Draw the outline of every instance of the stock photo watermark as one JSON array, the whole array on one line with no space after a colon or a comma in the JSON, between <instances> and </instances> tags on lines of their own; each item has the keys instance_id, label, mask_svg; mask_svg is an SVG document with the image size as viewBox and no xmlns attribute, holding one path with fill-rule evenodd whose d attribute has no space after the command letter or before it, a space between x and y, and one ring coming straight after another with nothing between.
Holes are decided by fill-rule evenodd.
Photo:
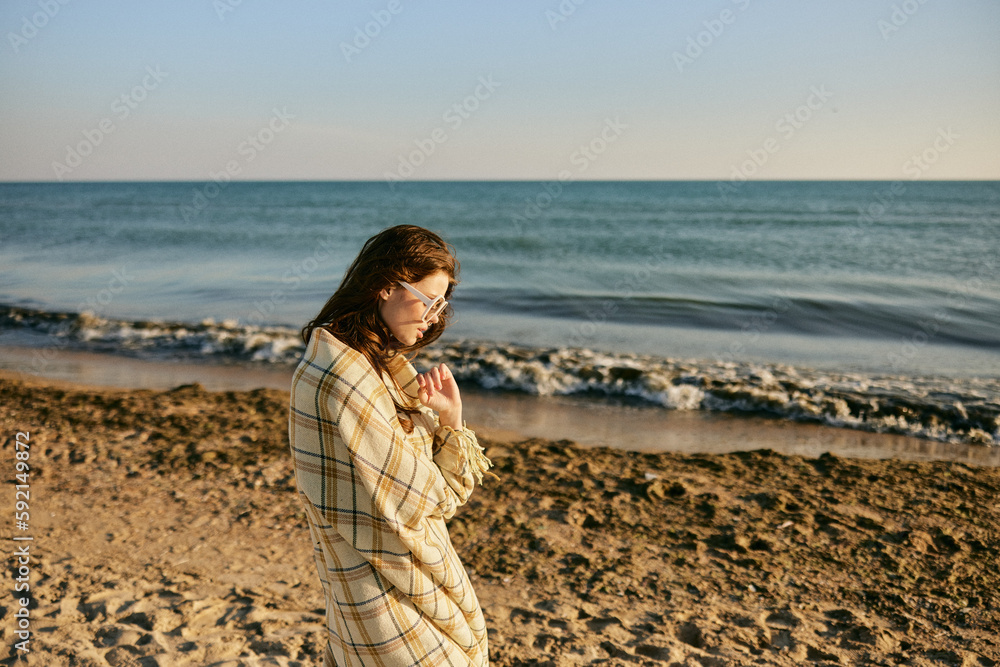
<instances>
[{"instance_id":1,"label":"stock photo watermark","mask_svg":"<svg viewBox=\"0 0 1000 667\"><path fill-rule=\"evenodd\" d=\"M554 10L552 9L546 10L545 17L551 30L556 30L559 25L566 22L569 18L573 16L579 7L584 4L587 0L561 0Z\"/></svg>"},{"instance_id":2,"label":"stock photo watermark","mask_svg":"<svg viewBox=\"0 0 1000 667\"><path fill-rule=\"evenodd\" d=\"M181 217L188 223L195 218L227 187L234 177L242 173L244 167L252 162L275 141L276 137L288 127L295 116L287 111L287 106L279 110L276 106L266 124L255 133L247 136L237 147L235 151L239 159L229 159L221 169L209 173L209 180L200 187L193 190L190 203L180 206Z\"/></svg>"},{"instance_id":3,"label":"stock photo watermark","mask_svg":"<svg viewBox=\"0 0 1000 667\"><path fill-rule=\"evenodd\" d=\"M134 282L136 277L127 273L127 268L125 266L111 271L112 278L107 282L107 286L98 291L95 295L88 297L81 302L78 308L80 312L95 311L99 308L106 307L111 304L115 297L123 292L129 283Z\"/></svg>"},{"instance_id":4,"label":"stock photo watermark","mask_svg":"<svg viewBox=\"0 0 1000 667\"><path fill-rule=\"evenodd\" d=\"M845 229L845 235L850 240L855 240L872 225L884 220L896 203L907 191L906 184L898 179L873 196L871 201L859 208L856 223ZM918 180L938 162L944 154L950 151L960 137L952 128L939 128L933 141L922 151L913 155L901 165L901 172L912 181Z\"/></svg>"},{"instance_id":5,"label":"stock photo watermark","mask_svg":"<svg viewBox=\"0 0 1000 667\"><path fill-rule=\"evenodd\" d=\"M641 288L650 283L654 271L660 268L666 263L669 251L662 246L654 252L653 256L642 263L634 263L630 272L617 280L611 289L612 295L602 301L595 307L589 308L586 312L586 321L577 323L571 328L567 338L569 344L576 347L583 347L586 342L594 339L600 330L615 314L619 312L625 303L646 292Z\"/></svg>"},{"instance_id":6,"label":"stock photo watermark","mask_svg":"<svg viewBox=\"0 0 1000 667\"><path fill-rule=\"evenodd\" d=\"M56 178L61 181L75 169L81 166L84 162L106 138L118 128L116 122L123 122L146 100L150 93L158 88L168 75L158 66L146 66L146 73L139 84L114 99L110 105L111 115L104 118L93 127L82 131L83 139L74 145L66 145L66 156L62 162L53 161L52 166Z\"/></svg>"},{"instance_id":7,"label":"stock photo watermark","mask_svg":"<svg viewBox=\"0 0 1000 667\"><path fill-rule=\"evenodd\" d=\"M926 148L919 154L915 154L903 164L902 170L904 174L914 180L921 178L941 157L951 149L960 137L952 128L938 128L938 133L931 145Z\"/></svg>"},{"instance_id":8,"label":"stock photo watermark","mask_svg":"<svg viewBox=\"0 0 1000 667\"><path fill-rule=\"evenodd\" d=\"M833 97L833 93L827 89L826 84L811 87L808 95L802 104L780 116L773 125L778 136L770 136L758 146L746 151L747 159L731 166L730 183L718 182L717 188L721 197L725 200L728 196L736 193L738 188L768 163L772 156L776 154L802 129L814 118L815 114L825 107L828 101Z\"/></svg>"},{"instance_id":9,"label":"stock photo watermark","mask_svg":"<svg viewBox=\"0 0 1000 667\"><path fill-rule=\"evenodd\" d=\"M136 276L130 273L128 265L124 265L116 269L111 270L111 276L102 288L81 300L77 305L76 312L80 313L81 318L86 316L99 317L95 315L105 309L136 280ZM30 373L37 375L43 375L48 366L58 355L60 351L68 347L69 343L65 336L61 336L56 329L47 333L50 340L48 345L36 348L33 352Z\"/></svg>"},{"instance_id":10,"label":"stock photo watermark","mask_svg":"<svg viewBox=\"0 0 1000 667\"><path fill-rule=\"evenodd\" d=\"M525 199L525 206L521 214L514 214L511 220L517 234L523 234L526 226L537 220L562 194L565 185L573 182L575 176L573 170L563 169L558 172L556 179L543 183L540 191L534 196ZM583 173L618 140L629 126L621 121L619 116L612 119L606 117L603 128L589 141L581 145L569 155L569 161L576 169L576 173Z\"/></svg>"},{"instance_id":11,"label":"stock photo watermark","mask_svg":"<svg viewBox=\"0 0 1000 667\"><path fill-rule=\"evenodd\" d=\"M732 4L736 6L738 11L728 8L721 10L717 16L703 21L702 25L704 29L687 37L687 43L683 51L674 51L672 55L674 63L678 71L682 73L686 67L692 65L725 33L728 28L736 23L740 12L744 11L751 5L751 0L731 0Z\"/></svg>"},{"instance_id":12,"label":"stock photo watermark","mask_svg":"<svg viewBox=\"0 0 1000 667\"><path fill-rule=\"evenodd\" d=\"M213 0L213 7L220 22L225 21L226 15L232 13L243 4L244 0Z\"/></svg>"},{"instance_id":13,"label":"stock photo watermark","mask_svg":"<svg viewBox=\"0 0 1000 667\"><path fill-rule=\"evenodd\" d=\"M302 283L329 261L332 255L331 249L343 243L342 233L338 230L332 230L326 237L322 238L314 243L315 248L311 254L296 262L282 274L280 281L284 287L271 291L264 300L254 300L253 309L244 321L248 326L262 326L267 323L267 319L273 315L278 305L285 301L290 293L298 289Z\"/></svg>"},{"instance_id":14,"label":"stock photo watermark","mask_svg":"<svg viewBox=\"0 0 1000 667\"><path fill-rule=\"evenodd\" d=\"M916 330L908 337L901 339L898 350L887 354L887 359L891 367L896 370L911 361L938 336L942 329L953 321L955 317L947 311L968 309L971 296L974 292L983 288L989 280L996 280L1000 263L993 257L980 264L976 275L963 281L958 287L950 290L946 297L947 306L938 310L926 319L918 321Z\"/></svg>"},{"instance_id":15,"label":"stock photo watermark","mask_svg":"<svg viewBox=\"0 0 1000 667\"><path fill-rule=\"evenodd\" d=\"M384 9L370 12L372 20L367 22L362 26L356 26L354 36L351 42L341 42L339 46L346 61L350 63L367 48L381 35L383 30L393 22L395 16L399 15L403 10L401 0L390 0Z\"/></svg>"},{"instance_id":16,"label":"stock photo watermark","mask_svg":"<svg viewBox=\"0 0 1000 667\"><path fill-rule=\"evenodd\" d=\"M490 75L480 76L473 92L458 102L452 104L443 111L441 118L444 125L436 127L423 138L414 140L415 149L404 155L398 155L398 163L395 172L387 171L382 174L392 190L396 184L410 179L416 172L436 151L439 146L447 142L451 136L448 131L455 132L479 109L482 103L490 99L501 84Z\"/></svg>"},{"instance_id":17,"label":"stock photo watermark","mask_svg":"<svg viewBox=\"0 0 1000 667\"><path fill-rule=\"evenodd\" d=\"M19 32L8 32L8 40L15 53L19 52L20 48L36 37L60 11L62 6L68 4L71 0L40 0L37 4L40 11L35 12L30 16L23 16Z\"/></svg>"},{"instance_id":18,"label":"stock photo watermark","mask_svg":"<svg viewBox=\"0 0 1000 667\"><path fill-rule=\"evenodd\" d=\"M744 319L740 324L741 339L732 342L727 350L730 356L738 356L745 351L748 345L753 345L777 323L780 318L796 307L788 292L782 291L773 297L768 307L762 312Z\"/></svg>"},{"instance_id":19,"label":"stock photo watermark","mask_svg":"<svg viewBox=\"0 0 1000 667\"><path fill-rule=\"evenodd\" d=\"M30 534L30 473L30 431L21 431L16 433L14 440L15 500L14 527L22 533L16 534L11 539L17 543L13 556L14 564L14 599L16 603L16 609L14 613L15 637L21 641L15 642L14 647L21 653L30 653L31 629L30 597L31 593L30 575L31 571L31 542L33 538Z\"/></svg>"},{"instance_id":20,"label":"stock photo watermark","mask_svg":"<svg viewBox=\"0 0 1000 667\"><path fill-rule=\"evenodd\" d=\"M879 19L876 24L884 41L888 41L891 35L901 30L928 0L904 0L904 2L893 5L892 10L888 19Z\"/></svg>"}]
</instances>

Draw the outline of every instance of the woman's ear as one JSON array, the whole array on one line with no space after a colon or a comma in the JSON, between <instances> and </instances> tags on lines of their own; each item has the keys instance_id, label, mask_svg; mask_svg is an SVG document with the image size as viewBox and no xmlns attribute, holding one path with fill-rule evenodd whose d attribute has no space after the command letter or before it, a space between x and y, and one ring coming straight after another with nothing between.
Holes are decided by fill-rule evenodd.
<instances>
[{"instance_id":1,"label":"woman's ear","mask_svg":"<svg viewBox=\"0 0 1000 667\"><path fill-rule=\"evenodd\" d=\"M384 288L379 292L379 297L384 300L388 300L388 299L390 295L390 289L392 288Z\"/></svg>"}]
</instances>

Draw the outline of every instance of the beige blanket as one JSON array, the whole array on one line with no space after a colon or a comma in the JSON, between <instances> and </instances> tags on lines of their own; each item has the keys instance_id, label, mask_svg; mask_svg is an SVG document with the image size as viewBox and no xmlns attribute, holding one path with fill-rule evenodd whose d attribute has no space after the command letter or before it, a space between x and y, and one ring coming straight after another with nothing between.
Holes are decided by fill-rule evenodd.
<instances>
[{"instance_id":1,"label":"beige blanket","mask_svg":"<svg viewBox=\"0 0 1000 667\"><path fill-rule=\"evenodd\" d=\"M440 426L434 412L418 404L415 368L403 358L397 358L390 369L404 392L398 393L390 380L379 378L364 356L321 329L315 329L292 382L289 431L297 483L305 507L317 566L326 597L330 648L339 665L488 665L486 629L479 602L449 537L445 523L467 499L489 464L472 431ZM413 433L405 433L398 420L389 391L402 406L422 408L413 418Z\"/></svg>"}]
</instances>

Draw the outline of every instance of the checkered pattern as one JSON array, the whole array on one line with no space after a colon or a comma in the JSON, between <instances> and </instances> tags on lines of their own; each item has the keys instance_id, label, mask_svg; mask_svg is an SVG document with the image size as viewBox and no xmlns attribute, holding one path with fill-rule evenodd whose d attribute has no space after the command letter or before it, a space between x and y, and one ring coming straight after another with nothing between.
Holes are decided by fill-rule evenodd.
<instances>
[{"instance_id":1,"label":"checkered pattern","mask_svg":"<svg viewBox=\"0 0 1000 667\"><path fill-rule=\"evenodd\" d=\"M391 382L379 378L365 357L322 329L315 329L293 377L289 428L298 488L305 507L317 565L326 600L330 649L339 666L488 665L486 628L479 602L448 535L445 523L468 498L474 488L478 447L473 431L440 426L434 412L419 405L415 369L400 356L390 369L404 391L398 394ZM399 424L390 392L402 406L422 408L413 418L414 430L408 435Z\"/></svg>"}]
</instances>

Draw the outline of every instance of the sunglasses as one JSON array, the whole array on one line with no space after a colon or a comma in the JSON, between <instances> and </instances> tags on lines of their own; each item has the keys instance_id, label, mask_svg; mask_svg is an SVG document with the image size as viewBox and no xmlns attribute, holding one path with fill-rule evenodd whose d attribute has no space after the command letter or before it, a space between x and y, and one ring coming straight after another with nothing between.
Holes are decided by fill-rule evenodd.
<instances>
[{"instance_id":1,"label":"sunglasses","mask_svg":"<svg viewBox=\"0 0 1000 667\"><path fill-rule=\"evenodd\" d=\"M398 283L421 301L426 307L421 319L426 322L442 312L448 306L448 302L442 296L432 299L425 295L408 283L401 281Z\"/></svg>"}]
</instances>

